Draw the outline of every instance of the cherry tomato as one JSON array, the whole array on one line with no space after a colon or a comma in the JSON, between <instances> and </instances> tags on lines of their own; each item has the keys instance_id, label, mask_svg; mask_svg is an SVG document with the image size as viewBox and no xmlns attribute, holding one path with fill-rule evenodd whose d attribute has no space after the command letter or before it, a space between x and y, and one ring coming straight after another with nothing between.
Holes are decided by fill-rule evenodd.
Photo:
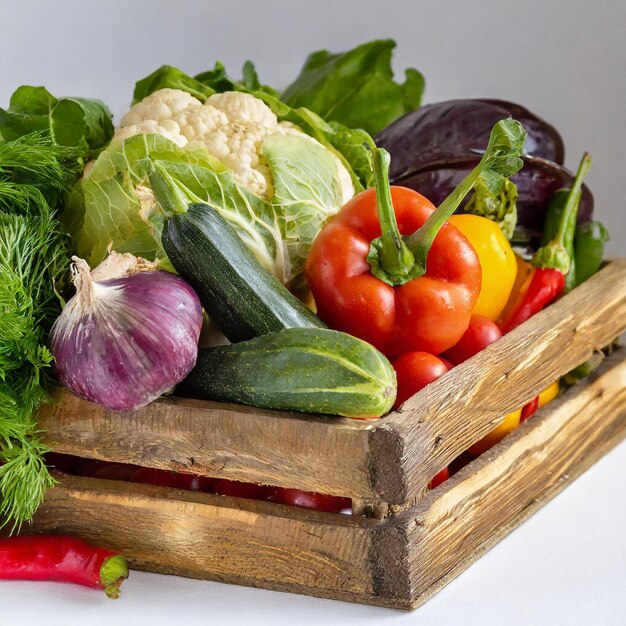
<instances>
[{"instance_id":1,"label":"cherry tomato","mask_svg":"<svg viewBox=\"0 0 626 626\"><path fill-rule=\"evenodd\" d=\"M272 500L284 504L322 511L338 513L346 509L351 509L352 504L350 499L341 497L287 488L277 488Z\"/></svg>"},{"instance_id":2,"label":"cherry tomato","mask_svg":"<svg viewBox=\"0 0 626 626\"><path fill-rule=\"evenodd\" d=\"M487 317L476 315L472 315L468 328L457 344L445 352L443 356L451 361L452 363L459 364L470 358L503 336L499 326Z\"/></svg>"},{"instance_id":3,"label":"cherry tomato","mask_svg":"<svg viewBox=\"0 0 626 626\"><path fill-rule=\"evenodd\" d=\"M268 486L245 482L220 479L213 487L214 492L220 495L249 499L262 500L267 500L274 495L276 488Z\"/></svg>"},{"instance_id":4,"label":"cherry tomato","mask_svg":"<svg viewBox=\"0 0 626 626\"><path fill-rule=\"evenodd\" d=\"M431 490L436 488L439 485L446 481L450 476L450 472L448 467L446 467L443 469L433 477L428 486Z\"/></svg>"},{"instance_id":5,"label":"cherry tomato","mask_svg":"<svg viewBox=\"0 0 626 626\"><path fill-rule=\"evenodd\" d=\"M396 372L398 389L396 401L394 405L394 410L402 404L408 399L428 384L432 382L448 371L447 367L442 360L437 357L425 352L409 352L397 358L392 364Z\"/></svg>"},{"instance_id":6,"label":"cherry tomato","mask_svg":"<svg viewBox=\"0 0 626 626\"><path fill-rule=\"evenodd\" d=\"M212 492L217 479L190 474L152 468L141 467L134 472L129 479L132 482L142 483L168 487L191 491Z\"/></svg>"}]
</instances>

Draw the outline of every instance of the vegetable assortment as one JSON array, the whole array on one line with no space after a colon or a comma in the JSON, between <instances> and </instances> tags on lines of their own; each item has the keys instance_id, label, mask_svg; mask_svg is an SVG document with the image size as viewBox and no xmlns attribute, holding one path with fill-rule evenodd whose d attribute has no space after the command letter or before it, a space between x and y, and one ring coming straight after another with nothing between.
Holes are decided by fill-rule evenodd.
<instances>
[{"instance_id":1,"label":"vegetable assortment","mask_svg":"<svg viewBox=\"0 0 626 626\"><path fill-rule=\"evenodd\" d=\"M521 105L493 99L457 100L420 106L425 82L418 70L408 68L404 83L395 82L390 64L394 41L378 39L341 54L321 50L310 55L298 77L282 93L261 83L252 62L244 64L241 81L230 77L221 63L193 77L172 66L163 66L136 83L131 107L115 129L108 108L97 100L55 97L42 87L20 86L0 120L0 518L17 525L30 518L53 480L47 470L34 416L52 377L78 395L116 411L132 411L166 393L292 411L366 419L379 418L522 323L600 268L608 232L593 218L593 195L583 183L591 158L585 154L576 176L563 167L564 143L555 128ZM41 543L0 543L0 577L59 578L103 588L113 596L125 574L121 557L63 538L41 538ZM126 480L338 512L350 506L345 498L86 460L66 471L111 480ZM480 455L558 394L559 382L546 381L546 391L509 415L463 457ZM199 345L208 323L218 326L229 345ZM433 489L458 469L461 461L441 470L429 484ZM590 362L568 381L596 366Z\"/></svg>"}]
</instances>

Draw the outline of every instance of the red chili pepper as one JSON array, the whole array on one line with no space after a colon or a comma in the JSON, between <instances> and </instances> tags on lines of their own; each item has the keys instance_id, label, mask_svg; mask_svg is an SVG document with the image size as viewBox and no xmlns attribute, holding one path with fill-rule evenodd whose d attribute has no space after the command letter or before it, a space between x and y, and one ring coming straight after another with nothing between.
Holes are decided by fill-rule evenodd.
<instances>
[{"instance_id":1,"label":"red chili pepper","mask_svg":"<svg viewBox=\"0 0 626 626\"><path fill-rule=\"evenodd\" d=\"M486 317L478 315L472 315L467 329L457 344L445 352L443 356L453 363L458 365L476 354L503 336L497 324L490 319Z\"/></svg>"},{"instance_id":2,"label":"red chili pepper","mask_svg":"<svg viewBox=\"0 0 626 626\"><path fill-rule=\"evenodd\" d=\"M522 408L520 420L520 424L527 420L530 417L538 410L539 406L539 396L536 396Z\"/></svg>"},{"instance_id":3,"label":"red chili pepper","mask_svg":"<svg viewBox=\"0 0 626 626\"><path fill-rule=\"evenodd\" d=\"M501 325L502 332L506 333L512 330L541 310L563 292L565 285L565 276L563 272L557 269L545 268L534 268L530 282L527 290L520 294L516 303L510 310Z\"/></svg>"},{"instance_id":4,"label":"red chili pepper","mask_svg":"<svg viewBox=\"0 0 626 626\"><path fill-rule=\"evenodd\" d=\"M518 294L514 305L509 308L501 325L502 332L506 333L512 330L541 310L560 295L565 287L565 278L571 268L571 259L566 247L564 241L573 238L573 231L576 226L576 218L580 201L583 179L591 165L591 156L586 152L582 159L573 185L569 193L564 207L560 217L558 232L552 241L538 249L531 262L534 267L530 281L525 282L528 286L525 290Z\"/></svg>"},{"instance_id":5,"label":"red chili pepper","mask_svg":"<svg viewBox=\"0 0 626 626\"><path fill-rule=\"evenodd\" d=\"M393 366L396 372L397 382L397 394L396 401L393 408L396 409L413 395L448 371L449 369L441 359L426 352L409 352L399 357L393 362Z\"/></svg>"},{"instance_id":6,"label":"red chili pepper","mask_svg":"<svg viewBox=\"0 0 626 626\"><path fill-rule=\"evenodd\" d=\"M7 539L0 539L0 579L11 580L26 580L55 581L73 583L89 587L103 589L108 597L113 598L119 597L121 583L128 577L128 564L124 557L112 551L92 546L78 539L66 536L40 535L14 537Z\"/></svg>"}]
</instances>

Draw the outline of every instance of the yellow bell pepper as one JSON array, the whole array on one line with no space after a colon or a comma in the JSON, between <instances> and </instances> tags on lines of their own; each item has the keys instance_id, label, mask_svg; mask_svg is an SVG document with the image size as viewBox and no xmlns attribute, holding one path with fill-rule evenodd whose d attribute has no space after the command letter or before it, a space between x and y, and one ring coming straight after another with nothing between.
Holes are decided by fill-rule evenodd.
<instances>
[{"instance_id":1,"label":"yellow bell pepper","mask_svg":"<svg viewBox=\"0 0 626 626\"><path fill-rule=\"evenodd\" d=\"M514 285L517 273L517 264L516 257L508 241L498 225L493 221L484 217L468 214L460 214L451 216L448 221L461 231L470 242L478 255L482 270L482 279L481 290L476 304L472 313L484 316L494 321L498 319L508 300Z\"/></svg>"},{"instance_id":2,"label":"yellow bell pepper","mask_svg":"<svg viewBox=\"0 0 626 626\"><path fill-rule=\"evenodd\" d=\"M551 385L539 394L539 408L546 405L557 397L559 393L559 382L557 381Z\"/></svg>"},{"instance_id":3,"label":"yellow bell pepper","mask_svg":"<svg viewBox=\"0 0 626 626\"><path fill-rule=\"evenodd\" d=\"M521 417L521 409L508 414L503 421L483 438L469 448L469 453L476 457L480 455L487 450L496 444L508 434L519 426Z\"/></svg>"}]
</instances>

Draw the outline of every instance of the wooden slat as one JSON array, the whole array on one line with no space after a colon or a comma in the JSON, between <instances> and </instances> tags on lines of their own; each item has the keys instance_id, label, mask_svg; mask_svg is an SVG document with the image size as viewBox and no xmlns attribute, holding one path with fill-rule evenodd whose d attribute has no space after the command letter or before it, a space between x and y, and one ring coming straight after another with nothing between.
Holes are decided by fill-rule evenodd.
<instances>
[{"instance_id":1,"label":"wooden slat","mask_svg":"<svg viewBox=\"0 0 626 626\"><path fill-rule=\"evenodd\" d=\"M370 422L330 417L326 418L185 399L162 399L136 411L116 413L82 400L65 390L59 388L54 402L42 408L38 421L55 451L79 456L173 470L188 470L198 474L251 482L296 488L358 498L373 498L369 469L368 430L372 427Z\"/></svg>"},{"instance_id":2,"label":"wooden slat","mask_svg":"<svg viewBox=\"0 0 626 626\"><path fill-rule=\"evenodd\" d=\"M232 583L356 601L373 595L371 565L365 557L370 549L372 520L342 515L315 512L271 503L247 501L207 494L198 494L165 488L67 476L49 492L32 525L23 529L27 533L66 533L125 554L133 568Z\"/></svg>"},{"instance_id":3,"label":"wooden slat","mask_svg":"<svg viewBox=\"0 0 626 626\"><path fill-rule=\"evenodd\" d=\"M589 358L594 350L603 347L626 329L626 258L612 262L586 282L474 357L445 375L408 400L399 410L381 420L380 427L371 432L372 472L378 497L387 502L402 502L405 509L417 500L432 476L495 427L506 414L522 406L555 380ZM378 450L389 449L389 441L394 441L396 458L391 459L385 454L378 454ZM398 479L398 467L402 468Z\"/></svg>"},{"instance_id":4,"label":"wooden slat","mask_svg":"<svg viewBox=\"0 0 626 626\"><path fill-rule=\"evenodd\" d=\"M67 392L59 391L59 403L43 407L38 418L57 452L162 468L187 469L201 474L353 497L361 508L382 517L392 509L408 508L419 499L431 477L495 426L506 413L520 407L550 383L580 363L626 329L626 259L615 260L582 285L479 354L418 393L398 411L378 420L364 421L323 417L188 400L161 400L135 412L114 413L78 399Z\"/></svg>"},{"instance_id":5,"label":"wooden slat","mask_svg":"<svg viewBox=\"0 0 626 626\"><path fill-rule=\"evenodd\" d=\"M424 602L564 488L626 436L626 356L622 350L607 359L596 375L572 388L564 395L540 411L508 437L423 500L416 508L401 515L396 521L407 534L408 555L411 583L411 605L416 606Z\"/></svg>"},{"instance_id":6,"label":"wooden slat","mask_svg":"<svg viewBox=\"0 0 626 626\"><path fill-rule=\"evenodd\" d=\"M423 499L416 507L390 519L378 520L308 511L267 502L256 502L129 483L66 476L58 487L50 490L35 519L24 531L68 533L125 552L137 568L405 609L421 604L570 482L626 435L626 353L621 349L607 359L595 375L576 386L532 417L528 422Z\"/></svg>"}]
</instances>

